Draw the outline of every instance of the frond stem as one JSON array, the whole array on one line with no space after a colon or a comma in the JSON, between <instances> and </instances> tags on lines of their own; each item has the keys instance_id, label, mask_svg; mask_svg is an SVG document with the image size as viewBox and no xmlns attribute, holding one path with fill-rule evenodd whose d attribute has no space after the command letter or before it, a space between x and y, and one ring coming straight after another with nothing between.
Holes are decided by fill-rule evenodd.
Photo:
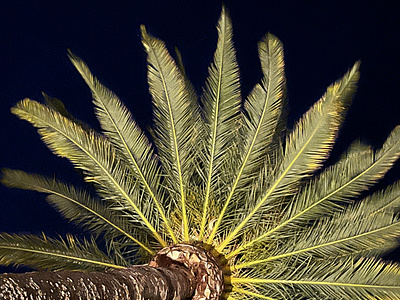
<instances>
[{"instance_id":1,"label":"frond stem","mask_svg":"<svg viewBox=\"0 0 400 300\"><path fill-rule=\"evenodd\" d=\"M398 222L370 231L366 232L356 235L341 239L330 242L325 243L310 247L299 250L286 253L280 255L272 256L266 259L253 261L237 265L232 268L236 269L240 269L250 267L259 264L291 256L318 249L324 247L346 242L354 239L363 237L372 234L377 233L380 231L389 229L396 226L399 226L400 222Z\"/></svg>"},{"instance_id":2,"label":"frond stem","mask_svg":"<svg viewBox=\"0 0 400 300\"><path fill-rule=\"evenodd\" d=\"M44 255L48 255L52 256L59 257L66 259L76 260L77 261L89 263L102 266L120 269L123 269L127 267L112 264L99 261L90 260L88 259L76 257L72 257L67 255L56 253L50 253L48 252L31 249L22 248L9 246L1 246L0 244L0 248L5 249L12 250L21 251L40 254Z\"/></svg>"},{"instance_id":3,"label":"frond stem","mask_svg":"<svg viewBox=\"0 0 400 300\"><path fill-rule=\"evenodd\" d=\"M243 173L245 167L249 159L252 150L256 142L256 139L261 128L261 124L266 112L266 105L264 105L262 113L255 133L249 148L248 149L245 158L242 163L241 167L233 185L229 195L220 214L218 219L208 240L207 243L211 243L217 232L217 230L221 222L226 210L228 207L229 203L233 196L240 179ZM268 88L266 96L266 99L270 98L269 97L269 91L270 89ZM222 245L218 246L223 248L221 250L226 246L221 244ZM226 243L227 245L230 241L230 240ZM267 101L264 102L267 103Z\"/></svg>"},{"instance_id":4,"label":"frond stem","mask_svg":"<svg viewBox=\"0 0 400 300\"><path fill-rule=\"evenodd\" d=\"M258 210L278 186L281 181L286 175L289 171L292 166L300 156L303 152L306 147L316 133L319 126L317 126L310 137L286 169L278 179L273 185L267 192L265 196L262 199L256 206L238 226L233 230L221 244L217 247L217 251L222 252L223 250L237 234L247 223L250 219ZM233 256L229 255L225 258L229 259ZM323 121L321 119L320 123Z\"/></svg>"},{"instance_id":5,"label":"frond stem","mask_svg":"<svg viewBox=\"0 0 400 300\"><path fill-rule=\"evenodd\" d=\"M217 98L215 102L216 104L215 110L216 114L214 121L212 133L212 141L211 146L210 161L207 180L206 187L206 193L201 224L200 229L199 239L202 238L205 230L207 217L207 210L209 203L209 199L211 187L212 172L214 160L215 150L215 145L217 133L218 118L219 110L219 104L221 94L222 74L224 51L224 47L221 47L220 52L221 62L219 66L218 73L218 86L216 96ZM224 17L224 27L226 26ZM225 35L224 40L223 45L225 42ZM209 238L208 243L211 242Z\"/></svg>"},{"instance_id":6,"label":"frond stem","mask_svg":"<svg viewBox=\"0 0 400 300\"><path fill-rule=\"evenodd\" d=\"M56 131L69 140L77 147L80 149L98 165L101 169L113 183L116 188L120 191L123 196L132 206L136 212L138 214L155 237L160 243L165 248L167 244L143 214L135 204L123 188L117 183L115 179L102 164L83 147L77 142L73 139L60 130L43 120L31 114L31 117L38 119L54 130Z\"/></svg>"},{"instance_id":7,"label":"frond stem","mask_svg":"<svg viewBox=\"0 0 400 300\"><path fill-rule=\"evenodd\" d=\"M184 239L189 242L189 229L187 213L186 208L186 197L184 189L180 159L177 139L176 132L171 105L171 101L164 76L163 72L159 72L163 86L166 98L172 131L173 135L173 139L177 168L179 180L180 187L181 201L182 209L183 229ZM154 53L154 49L151 47L158 65L161 65L158 60L158 56Z\"/></svg>"},{"instance_id":8,"label":"frond stem","mask_svg":"<svg viewBox=\"0 0 400 300\"><path fill-rule=\"evenodd\" d=\"M316 206L325 201L351 184L356 181L361 177L371 170L375 165L379 163L380 160L384 158L385 154L380 158L366 169L345 184L313 204L301 212L297 214L291 218L280 224L276 227L255 239L247 243L240 246L232 252L225 257L228 259L240 253L244 248L248 247L257 242L265 238L285 226L289 223L301 216Z\"/></svg>"},{"instance_id":9,"label":"frond stem","mask_svg":"<svg viewBox=\"0 0 400 300\"><path fill-rule=\"evenodd\" d=\"M236 284L269 284L267 283L276 284L292 284L311 285L330 286L334 286L354 288L363 288L380 289L400 289L400 286L391 286L375 285L361 284L351 283L335 282L331 282L299 280L288 280L270 279L248 278L231 278L231 283Z\"/></svg>"},{"instance_id":10,"label":"frond stem","mask_svg":"<svg viewBox=\"0 0 400 300\"><path fill-rule=\"evenodd\" d=\"M234 287L233 290L235 292L248 295L250 296L259 298L269 300L278 300L277 298L273 298L266 296L263 295L258 293L253 292L243 289Z\"/></svg>"}]
</instances>

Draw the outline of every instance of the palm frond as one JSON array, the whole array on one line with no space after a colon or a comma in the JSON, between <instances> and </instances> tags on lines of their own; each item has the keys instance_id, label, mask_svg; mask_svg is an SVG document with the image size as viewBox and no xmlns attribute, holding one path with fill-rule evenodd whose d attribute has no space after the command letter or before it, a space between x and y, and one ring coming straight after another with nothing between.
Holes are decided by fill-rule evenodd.
<instances>
[{"instance_id":1,"label":"palm frond","mask_svg":"<svg viewBox=\"0 0 400 300\"><path fill-rule=\"evenodd\" d=\"M366 216L373 215L379 213L385 212L394 213L398 213L400 208L400 183L399 181L389 186L383 190L374 193L361 201L356 202L355 205L360 207L359 210L364 212Z\"/></svg>"},{"instance_id":2,"label":"palm frond","mask_svg":"<svg viewBox=\"0 0 400 300\"><path fill-rule=\"evenodd\" d=\"M297 226L306 226L311 221L323 216L332 215L335 211L339 211L345 208L343 204L348 202L358 196L382 178L387 171L391 168L400 155L400 127L396 127L389 136L383 146L379 151L375 151L369 147L355 143L342 158L339 162L324 171L301 190L298 196L294 198L288 209L282 218L281 223L248 242L244 243L229 255L234 255L246 248L269 237L274 234L291 231L296 232ZM392 201L395 202L395 195L392 195Z\"/></svg>"},{"instance_id":3,"label":"palm frond","mask_svg":"<svg viewBox=\"0 0 400 300\"><path fill-rule=\"evenodd\" d=\"M267 278L254 278L249 274L245 276L231 279L234 291L236 287L254 291L263 295L279 295L276 299L291 299L295 296L300 299L341 299L388 299L392 300L399 299L400 295L400 287L398 284L400 280L400 266L395 263L386 263L378 260L361 258L357 260L350 259L344 260L329 259L306 264L301 268L295 267L275 270L275 272L271 272Z\"/></svg>"},{"instance_id":4,"label":"palm frond","mask_svg":"<svg viewBox=\"0 0 400 300\"><path fill-rule=\"evenodd\" d=\"M273 261L288 258L307 257L311 256L315 259L319 258L324 259L331 257L340 257L362 253L367 256L369 252L375 254L381 254L386 251L392 249L398 245L397 239L400 234L400 220L392 213L384 213L371 215L367 218L360 218L364 212L351 206L345 212L337 213L331 218L324 218L314 225L309 227L297 235L287 240L283 246L276 248L274 252L268 253L257 251L253 254L250 248L242 259L247 261L235 267L239 269L264 264ZM247 254L252 259L246 259Z\"/></svg>"},{"instance_id":5,"label":"palm frond","mask_svg":"<svg viewBox=\"0 0 400 300\"><path fill-rule=\"evenodd\" d=\"M73 115L69 113L64 104L60 99L54 97L50 97L50 96L43 92L42 93L42 94L44 98L46 106L61 114L63 116L80 125L83 129L88 130L90 130L90 126L82 121L77 119Z\"/></svg>"},{"instance_id":6,"label":"palm frond","mask_svg":"<svg viewBox=\"0 0 400 300\"><path fill-rule=\"evenodd\" d=\"M253 207L246 216L227 237L222 244L217 247L217 251L222 251L236 236L254 215L260 214L264 214L268 212L267 206L273 205L273 200L280 199L293 195L298 190L299 182L311 174L320 167L322 163L327 157L332 147L341 123L350 101L355 90L356 83L359 77L359 65L357 62L350 71L346 73L342 79L329 87L326 93L303 117L297 124L286 140L285 153L282 163L275 174L271 177L271 183L267 190L262 192L261 198Z\"/></svg>"},{"instance_id":7,"label":"palm frond","mask_svg":"<svg viewBox=\"0 0 400 300\"><path fill-rule=\"evenodd\" d=\"M47 178L43 176L35 174L30 174L17 170L3 169L1 182L10 187L36 191L48 194L52 194L45 199L68 219L89 230L96 235L104 234L108 239L113 240L125 237L125 246L130 247L140 246L151 255L155 255L155 251L147 244L148 232L142 230L138 231L126 218L122 218L112 214L112 210L101 200L92 198L88 193L54 179Z\"/></svg>"},{"instance_id":8,"label":"palm frond","mask_svg":"<svg viewBox=\"0 0 400 300\"><path fill-rule=\"evenodd\" d=\"M77 124L62 116L57 112L46 107L33 100L26 99L19 102L16 106L12 108L12 112L22 119L29 121L36 127L43 140L53 152L60 156L68 158L76 167L82 169L85 174L85 180L94 183L100 196L109 201L113 202L118 210L125 209L129 209L132 214L133 220L140 223L139 229L143 229L147 228L163 247L166 243L142 211L146 212L142 204L148 204L138 194L135 184L129 171L117 158L114 154L115 150L108 141L92 131L89 132L84 130Z\"/></svg>"},{"instance_id":9,"label":"palm frond","mask_svg":"<svg viewBox=\"0 0 400 300\"><path fill-rule=\"evenodd\" d=\"M361 149L353 147L348 152L340 161L330 168L326 170L319 176L309 184L307 188L301 193L299 199L296 199L296 205L283 219L285 226L289 223L303 219L303 222L313 220L320 216L327 215L335 211L331 205L335 206L335 203L348 202L358 196L364 191L367 190L383 177L388 170L392 167L400 155L400 127L396 127L389 136L381 149L375 151L369 147Z\"/></svg>"},{"instance_id":10,"label":"palm frond","mask_svg":"<svg viewBox=\"0 0 400 300\"><path fill-rule=\"evenodd\" d=\"M200 168L201 160L199 156L202 154L197 149L202 143L204 136L204 124L199 112L195 112L196 121L194 124L191 143L194 148L191 164L192 164L191 172L188 176L189 180L187 188L190 193L197 189L201 183ZM175 47L176 63L177 67L181 74L185 85L185 90L187 91L188 101L197 108L198 98L195 88L191 82L186 72L185 67L183 63L183 58L181 53L177 47ZM200 213L200 206L195 208L195 210L188 211L188 214L195 214L189 217L192 219L197 218ZM193 229L193 223L192 226Z\"/></svg>"},{"instance_id":11,"label":"palm frond","mask_svg":"<svg viewBox=\"0 0 400 300\"><path fill-rule=\"evenodd\" d=\"M356 63L351 70L348 71L341 80L330 86L325 94L303 117L297 124L286 140L285 155L280 169L276 175L278 177L276 181L267 193L270 194L273 190L280 191L281 196L293 195L290 191L297 191L299 180L303 179L311 174L318 169L328 156L332 148L345 114L354 94L359 77L359 63Z\"/></svg>"},{"instance_id":12,"label":"palm frond","mask_svg":"<svg viewBox=\"0 0 400 300\"><path fill-rule=\"evenodd\" d=\"M262 81L261 85L257 84L245 102L244 107L248 117L244 123L242 135L247 139L244 142L248 150L246 151L248 158L242 161L247 163L245 169L250 169L250 171L244 170L243 173L253 173L253 175L247 175L251 180L258 173L257 171L265 164L265 160L273 156L276 149L280 143L278 139L286 128L285 120L286 112L286 81L284 69L284 57L283 46L280 40L269 32L258 44L260 61L264 77Z\"/></svg>"},{"instance_id":13,"label":"palm frond","mask_svg":"<svg viewBox=\"0 0 400 300\"><path fill-rule=\"evenodd\" d=\"M163 170L166 174L166 182L169 188L172 192L172 198L176 205L180 202L182 213L184 240L189 240L189 228L186 203L187 183L192 172L193 144L197 130L196 128L200 122L199 108L193 100L193 97L187 89L187 83L173 60L167 50L164 43L148 34L142 25L142 38L143 44L148 55L148 75L149 89L153 99L155 123L155 128L154 132L157 138L156 142L158 153L163 164Z\"/></svg>"},{"instance_id":14,"label":"palm frond","mask_svg":"<svg viewBox=\"0 0 400 300\"><path fill-rule=\"evenodd\" d=\"M100 251L96 244L92 241L85 240L81 243L71 235L67 235L65 239L53 239L46 237L43 233L43 237L32 235L13 235L2 233L0 236L0 265L23 265L32 267L36 269L51 270L60 270L64 269L75 270L103 270L109 268L124 268L124 266L119 266L113 261Z\"/></svg>"},{"instance_id":15,"label":"palm frond","mask_svg":"<svg viewBox=\"0 0 400 300\"><path fill-rule=\"evenodd\" d=\"M69 56L72 62L92 91L93 101L96 107L96 114L104 133L110 140L116 149L118 149L131 167L144 192L150 196L157 210L156 217L160 216L172 240L176 243L176 238L170 226L164 211L162 200L158 188L160 180L160 172L159 163L147 138L134 120L130 112L115 94L102 85L91 73L86 64L78 57L70 53Z\"/></svg>"},{"instance_id":16,"label":"palm frond","mask_svg":"<svg viewBox=\"0 0 400 300\"><path fill-rule=\"evenodd\" d=\"M200 238L202 238L205 229L210 202L215 190L223 188L219 183L219 178L224 174L221 169L221 164L226 163L229 159L229 149L236 140L238 133L236 129L238 125L238 119L240 115L240 103L241 99L240 90L240 80L239 71L232 39L232 25L227 11L223 7L217 27L218 33L218 39L217 46L212 63L209 68L209 75L206 82L202 99L204 110L205 135L203 140L204 146L204 152L202 158L204 167L203 174L205 182L205 191L201 225L200 226ZM210 235L209 240L214 238Z\"/></svg>"},{"instance_id":17,"label":"palm frond","mask_svg":"<svg viewBox=\"0 0 400 300\"><path fill-rule=\"evenodd\" d=\"M266 296L257 291L256 292L254 287L251 288L251 290L243 288L234 287L232 291L233 292L230 292L228 297L227 300L235 299L246 300L253 300L257 298L259 299L274 300L278 300L280 299L279 295L273 296L275 297Z\"/></svg>"},{"instance_id":18,"label":"palm frond","mask_svg":"<svg viewBox=\"0 0 400 300\"><path fill-rule=\"evenodd\" d=\"M245 119L241 134L244 138L244 146L241 152L240 162L238 169L235 173L234 179L222 211L211 235L209 241L210 242L217 231L220 223L232 199L237 195L237 191L246 186L251 186L251 182L255 179L266 160L270 158L275 151L277 145L275 140L282 132L281 116L284 109L286 88L285 83L283 53L283 48L281 43L275 36L268 34L259 44L259 50L261 63L264 76L262 81L262 85L257 84L244 104L248 117Z\"/></svg>"}]
</instances>

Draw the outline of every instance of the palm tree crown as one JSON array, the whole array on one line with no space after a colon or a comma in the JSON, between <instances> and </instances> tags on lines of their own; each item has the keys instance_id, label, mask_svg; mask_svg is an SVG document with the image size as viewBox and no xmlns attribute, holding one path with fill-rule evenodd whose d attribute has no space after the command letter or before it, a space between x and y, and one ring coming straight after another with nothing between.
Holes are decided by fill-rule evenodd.
<instances>
[{"instance_id":1,"label":"palm tree crown","mask_svg":"<svg viewBox=\"0 0 400 300\"><path fill-rule=\"evenodd\" d=\"M47 201L69 219L93 233L93 239L80 241L73 236L57 239L28 235L0 234L0 264L28 265L40 269L103 270L109 268L124 268L136 263L146 262L164 247L181 243L198 244L222 259L229 299L400 299L400 265L377 259L383 253L397 246L400 224L397 213L400 202L400 187L398 183L356 202L359 196L385 175L400 155L400 127L395 128L380 149L376 150L359 142L354 142L336 163L326 168L321 167L329 155L354 93L359 76L359 63L355 64L344 76L329 87L326 92L295 124L292 130L286 130L286 86L282 43L269 33L258 44L263 78L243 101L240 89L240 77L232 40L232 26L227 12L224 8L218 23L218 43L200 101L187 77L180 60L174 61L162 41L152 36L142 27L143 44L147 53L149 89L153 99L154 125L151 133L154 144L135 122L132 115L116 95L105 87L92 75L84 62L70 52L69 57L91 90L96 113L102 129L101 134L70 115L59 100L45 96L46 105L26 98L11 109L14 114L36 126L42 139L55 154L68 159L82 172L86 181L95 187L96 195L54 179L15 170L3 170L3 183L9 186L47 193ZM107 241L104 254L95 243L98 239Z\"/></svg>"}]
</instances>

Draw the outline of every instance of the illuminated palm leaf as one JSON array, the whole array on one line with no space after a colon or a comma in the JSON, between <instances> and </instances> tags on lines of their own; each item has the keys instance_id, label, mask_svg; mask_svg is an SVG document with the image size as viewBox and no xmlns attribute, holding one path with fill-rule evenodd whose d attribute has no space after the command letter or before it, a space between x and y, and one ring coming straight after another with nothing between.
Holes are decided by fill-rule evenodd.
<instances>
[{"instance_id":1,"label":"illuminated palm leaf","mask_svg":"<svg viewBox=\"0 0 400 300\"><path fill-rule=\"evenodd\" d=\"M94 199L86 192L60 182L54 179L50 179L36 174L28 174L21 171L4 169L3 174L2 183L10 187L37 191L42 193L51 194L45 199L58 210L68 219L84 227L97 236L104 234L108 240L114 240L123 238L125 247L135 247L139 246L150 255L156 254L147 243L148 236L148 232L142 230L138 231L135 226L125 218L112 214L112 210L102 201L98 199ZM116 249L109 249L112 251Z\"/></svg>"},{"instance_id":2,"label":"illuminated palm leaf","mask_svg":"<svg viewBox=\"0 0 400 300\"><path fill-rule=\"evenodd\" d=\"M187 85L185 79L177 66L169 54L163 42L153 37L147 33L144 27L142 27L142 34L144 46L148 55L148 79L150 92L153 98L155 125L156 144L160 158L163 164L163 170L166 174L166 180L168 187L172 192L171 197L175 203L180 203L182 212L183 234L185 240L189 240L189 228L186 199L187 195L187 183L192 172L193 165L192 160L193 158L196 129L199 123L200 117L197 104L193 100L192 91L187 89Z\"/></svg>"},{"instance_id":3,"label":"illuminated palm leaf","mask_svg":"<svg viewBox=\"0 0 400 300\"><path fill-rule=\"evenodd\" d=\"M10 264L31 266L35 268L47 270L60 270L64 269L75 270L103 270L107 268L122 268L101 252L93 241L89 241L79 242L69 235L65 239L52 239L48 238L44 235L41 237L33 235L11 235L2 233L0 236L0 263L4 265Z\"/></svg>"},{"instance_id":4,"label":"illuminated palm leaf","mask_svg":"<svg viewBox=\"0 0 400 300\"><path fill-rule=\"evenodd\" d=\"M177 242L176 238L170 226L161 203L161 198L159 190L160 172L159 163L149 142L145 135L133 119L132 115L115 94L102 85L90 72L85 63L77 57L70 53L70 58L73 63L91 89L96 110L97 115L105 135L110 138L111 143L122 153L124 158L132 168L136 178L143 187L144 192L151 198L157 210L154 216L156 219L159 214L173 241Z\"/></svg>"},{"instance_id":5,"label":"illuminated palm leaf","mask_svg":"<svg viewBox=\"0 0 400 300\"><path fill-rule=\"evenodd\" d=\"M200 228L200 237L203 236L206 224L206 221L210 219L208 215L209 206L217 190L219 194L222 194L221 189L225 188L221 182L220 178L232 174L223 172L223 166L227 161L231 160L229 148L236 142L238 133L237 129L240 112L240 82L239 71L232 39L232 25L228 16L224 9L222 13L217 26L218 32L218 39L217 48L215 52L213 62L209 68L209 76L207 79L202 100L204 107L204 123L205 127L204 146L204 154L201 156L203 161L204 167L203 175L205 182L205 188L204 203ZM212 240L213 234L208 239Z\"/></svg>"},{"instance_id":6,"label":"illuminated palm leaf","mask_svg":"<svg viewBox=\"0 0 400 300\"><path fill-rule=\"evenodd\" d=\"M200 102L184 68L180 52L176 64L163 42L152 36L142 27L142 42L147 53L149 90L153 99L154 113L153 147L126 107L116 95L101 84L81 59L70 53L70 58L92 91L97 116L103 132L98 133L68 113L61 101L45 96L47 106L28 99L20 101L11 111L19 117L34 124L43 140L55 154L69 159L83 174L86 181L93 184L97 195L49 178L13 170L3 170L2 182L8 186L37 191L49 194L46 199L68 219L90 231L107 253L103 254L93 240L83 242L68 235L66 241L28 235L0 235L0 264L26 264L36 268L53 269L89 269L122 268L135 261L146 262L162 247L185 243L201 247L217 260L224 273L225 297L229 299L400 299L400 265L376 259L380 255L397 247L400 234L400 182L359 200L393 165L400 156L400 127L396 127L378 151L359 142L353 143L337 162L324 169L323 164L329 156L354 93L359 76L359 63L355 64L341 79L329 86L325 94L303 115L288 133L286 127L286 86L282 44L273 34L267 34L258 45L263 77L242 104L239 71L232 39L232 25L225 7L218 22L218 42Z\"/></svg>"},{"instance_id":7,"label":"illuminated palm leaf","mask_svg":"<svg viewBox=\"0 0 400 300\"><path fill-rule=\"evenodd\" d=\"M141 222L144 227L151 231L152 235L163 245L166 243L144 214L140 208L138 201L137 191L129 169L119 160L113 155L114 149L108 141L92 131L88 132L84 130L78 125L54 111L49 109L35 101L25 99L17 104L12 110L19 117L28 121L38 128L43 140L54 153L67 158L79 168L85 172L85 179L89 182L95 183L100 196L116 204L117 209L121 206L131 210L134 223Z\"/></svg>"},{"instance_id":8,"label":"illuminated palm leaf","mask_svg":"<svg viewBox=\"0 0 400 300\"><path fill-rule=\"evenodd\" d=\"M288 266L284 269L273 270L264 278L260 278L254 277L254 274L249 273L248 277L240 278L233 278L234 292L231 299L291 299L295 298L302 299L398 299L400 291L399 281L400 271L400 265L393 263L386 263L372 259L360 259L354 262L352 259L342 260L327 259L314 262L304 262L302 266L292 267Z\"/></svg>"},{"instance_id":9,"label":"illuminated palm leaf","mask_svg":"<svg viewBox=\"0 0 400 300\"><path fill-rule=\"evenodd\" d=\"M239 198L241 198L238 193L244 187L250 184L257 176L262 165L264 165L266 158L270 157L277 146L275 141L280 135L283 130L281 120L284 114L285 94L286 89L284 72L283 51L281 42L274 35L268 34L259 44L259 50L261 63L264 76L262 85L257 84L244 104L248 117L244 121L241 134L244 138L243 144L243 148L238 159L239 163L226 201L208 242L210 242L217 232L218 227L224 216L225 211L230 207L236 207Z\"/></svg>"},{"instance_id":10,"label":"illuminated palm leaf","mask_svg":"<svg viewBox=\"0 0 400 300\"><path fill-rule=\"evenodd\" d=\"M269 186L266 187L266 191L261 191L261 196L250 209L246 216L218 247L218 251L222 251L237 235L255 215L256 219L259 214L266 214L275 205L274 201L280 200L284 197L292 196L298 190L299 182L308 176L320 167L322 163L327 157L334 143L338 130L351 97L355 90L355 85L359 76L357 63L353 68L339 81L329 87L325 95L302 117L286 140L286 145L283 159L279 167L271 177Z\"/></svg>"}]
</instances>

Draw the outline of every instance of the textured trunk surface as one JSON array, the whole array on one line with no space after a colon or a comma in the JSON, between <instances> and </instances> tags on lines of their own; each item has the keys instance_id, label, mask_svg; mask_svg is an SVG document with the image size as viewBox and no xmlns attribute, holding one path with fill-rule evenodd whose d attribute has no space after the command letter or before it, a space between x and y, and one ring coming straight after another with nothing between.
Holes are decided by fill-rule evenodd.
<instances>
[{"instance_id":1,"label":"textured trunk surface","mask_svg":"<svg viewBox=\"0 0 400 300\"><path fill-rule=\"evenodd\" d=\"M191 298L196 286L196 281L193 275L187 268L175 265L170 267L153 267L146 265L141 265L119 270L114 270L106 272L85 272L69 271L47 272L36 272L21 274L5 274L0 276L0 299L20 300L31 299L53 299L55 300L66 299L116 300L153 299L186 299Z\"/></svg>"}]
</instances>

